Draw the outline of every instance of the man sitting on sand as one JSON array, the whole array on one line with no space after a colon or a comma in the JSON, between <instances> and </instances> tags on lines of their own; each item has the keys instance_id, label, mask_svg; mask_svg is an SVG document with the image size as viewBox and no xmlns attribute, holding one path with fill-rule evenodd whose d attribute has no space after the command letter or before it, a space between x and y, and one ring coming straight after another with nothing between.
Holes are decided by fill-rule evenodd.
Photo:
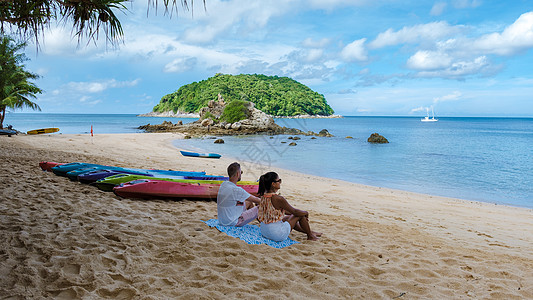
<instances>
[{"instance_id":1,"label":"man sitting on sand","mask_svg":"<svg viewBox=\"0 0 533 300\"><path fill-rule=\"evenodd\" d=\"M222 183L219 189L217 197L217 211L219 224L225 226L243 226L257 218L258 207L253 204L259 204L260 199L250 194L235 184L242 179L241 178L242 173L239 163L235 162L228 166L227 170L229 178L229 180Z\"/></svg>"}]
</instances>

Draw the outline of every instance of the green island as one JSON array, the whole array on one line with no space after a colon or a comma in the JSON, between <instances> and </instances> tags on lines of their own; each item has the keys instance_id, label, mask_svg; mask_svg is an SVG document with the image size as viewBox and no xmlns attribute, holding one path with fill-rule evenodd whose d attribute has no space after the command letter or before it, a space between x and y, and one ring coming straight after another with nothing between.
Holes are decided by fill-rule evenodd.
<instances>
[{"instance_id":1,"label":"green island","mask_svg":"<svg viewBox=\"0 0 533 300\"><path fill-rule=\"evenodd\" d=\"M209 101L218 99L219 95L228 103L238 100L253 102L256 108L272 116L287 117L300 115L323 116L331 116L334 111L327 103L324 96L312 90L308 87L288 77L269 76L258 74L251 74L229 75L218 73L216 75L200 82L194 82L180 87L176 92L163 96L160 102L153 108L153 112L164 113L169 111L187 113L198 113L200 109L208 105Z\"/></svg>"}]
</instances>

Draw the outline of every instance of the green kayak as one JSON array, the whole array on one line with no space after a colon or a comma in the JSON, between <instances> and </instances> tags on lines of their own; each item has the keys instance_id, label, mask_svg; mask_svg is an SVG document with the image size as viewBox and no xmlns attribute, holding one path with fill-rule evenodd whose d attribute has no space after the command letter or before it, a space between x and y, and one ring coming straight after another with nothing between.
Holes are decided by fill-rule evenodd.
<instances>
[{"instance_id":1,"label":"green kayak","mask_svg":"<svg viewBox=\"0 0 533 300\"><path fill-rule=\"evenodd\" d=\"M97 186L100 190L112 192L114 187L119 185L122 183L128 182L139 179L145 179L166 181L181 182L186 183L209 184L220 184L225 181L219 180L209 180L187 179L163 178L151 177L142 175L120 174L110 176L90 184ZM249 181L241 181L237 184L246 185L257 185L259 182Z\"/></svg>"}]
</instances>

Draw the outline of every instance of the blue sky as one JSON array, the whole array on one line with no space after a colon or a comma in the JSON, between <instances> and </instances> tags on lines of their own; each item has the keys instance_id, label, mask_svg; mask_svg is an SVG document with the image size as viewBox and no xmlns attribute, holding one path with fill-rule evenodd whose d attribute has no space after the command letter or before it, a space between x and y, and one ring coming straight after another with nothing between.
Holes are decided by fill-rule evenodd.
<instances>
[{"instance_id":1,"label":"blue sky","mask_svg":"<svg viewBox=\"0 0 533 300\"><path fill-rule=\"evenodd\" d=\"M42 76L36 83L45 91L36 101L45 113L143 113L151 111L163 96L176 90L182 85L209 78L217 73L234 74L253 73L291 77L324 95L336 114L360 116L424 116L427 107L433 106L437 116L533 116L533 3L529 1L446 0L442 1L332 0L294 0L278 1L256 0L206 0L206 11L199 0L195 1L193 13L181 10L170 18L152 8L147 16L147 0L136 0L126 5L130 11L118 14L124 29L124 43L117 48L107 47L103 34L96 45L73 38L69 27L54 26L44 34L40 51L36 54L35 46L30 44L26 50L29 60L26 67Z\"/></svg>"}]
</instances>

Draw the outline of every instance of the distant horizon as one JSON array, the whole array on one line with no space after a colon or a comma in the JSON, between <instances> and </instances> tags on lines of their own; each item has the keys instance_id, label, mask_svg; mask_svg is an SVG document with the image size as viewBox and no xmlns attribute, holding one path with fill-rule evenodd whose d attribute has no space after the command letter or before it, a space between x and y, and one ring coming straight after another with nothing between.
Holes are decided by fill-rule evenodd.
<instances>
[{"instance_id":1,"label":"distant horizon","mask_svg":"<svg viewBox=\"0 0 533 300\"><path fill-rule=\"evenodd\" d=\"M95 115L139 115L148 113L149 112L135 113L86 113L64 112L49 112L27 111L19 111L15 112L6 112L8 117L10 113L13 114L62 114ZM451 116L445 115L441 116L435 115L435 119L444 118L516 118L533 119L533 116L507 115L459 115ZM391 117L414 118L423 118L425 115L373 115L342 115L334 113L333 115L338 115L344 117ZM187 118L196 119L196 117L172 117L170 116L166 118ZM276 118L284 118L282 117L273 117Z\"/></svg>"}]
</instances>

